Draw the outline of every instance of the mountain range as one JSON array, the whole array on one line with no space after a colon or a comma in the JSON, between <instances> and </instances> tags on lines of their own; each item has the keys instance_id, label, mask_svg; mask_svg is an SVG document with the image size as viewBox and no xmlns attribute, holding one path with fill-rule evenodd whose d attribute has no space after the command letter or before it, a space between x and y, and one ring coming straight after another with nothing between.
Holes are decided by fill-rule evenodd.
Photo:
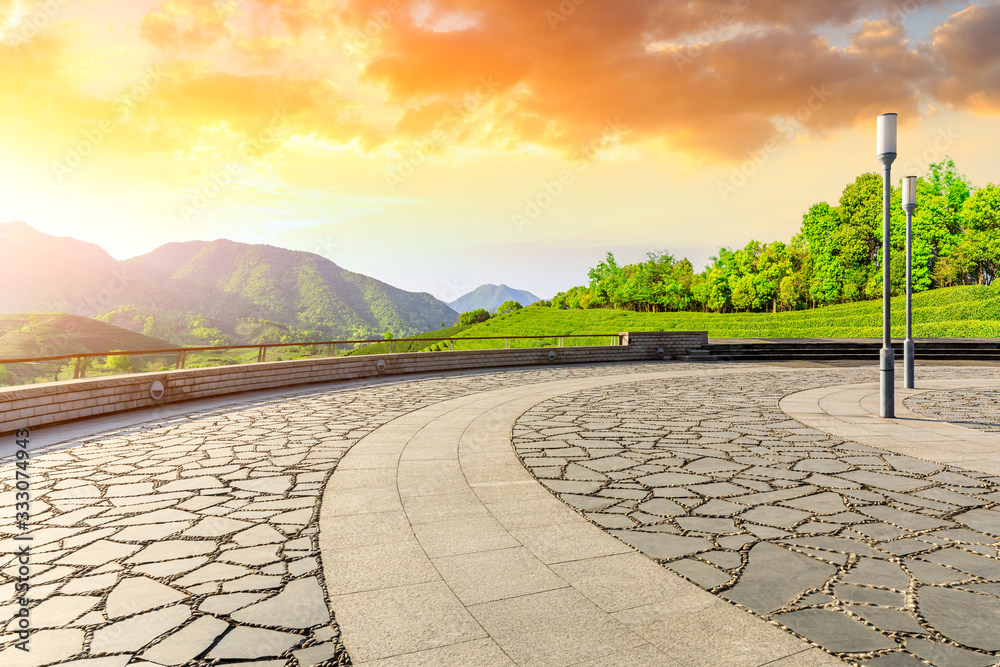
<instances>
[{"instance_id":1,"label":"mountain range","mask_svg":"<svg viewBox=\"0 0 1000 667\"><path fill-rule=\"evenodd\" d=\"M119 262L96 244L44 234L21 222L0 224L0 313L66 313L98 318L176 343L193 343L191 331L209 332L199 338L206 340L218 333L222 341L242 341L260 336L262 328L306 338L336 338L379 337L389 329L398 337L454 324L459 313L429 294L405 291L364 275L346 270L320 255L265 245L251 245L225 240L170 243L139 257Z\"/></svg>"},{"instance_id":2,"label":"mountain range","mask_svg":"<svg viewBox=\"0 0 1000 667\"><path fill-rule=\"evenodd\" d=\"M449 303L452 308L460 313L475 310L481 308L493 313L502 304L507 301L517 301L522 307L541 300L536 296L526 291L513 289L505 285L485 284Z\"/></svg>"}]
</instances>

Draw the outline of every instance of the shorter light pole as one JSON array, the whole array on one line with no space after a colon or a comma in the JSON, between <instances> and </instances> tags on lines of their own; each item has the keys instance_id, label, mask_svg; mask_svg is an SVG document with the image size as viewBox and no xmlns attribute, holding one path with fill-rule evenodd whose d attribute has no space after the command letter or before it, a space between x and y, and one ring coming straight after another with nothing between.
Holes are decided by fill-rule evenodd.
<instances>
[{"instance_id":1,"label":"shorter light pole","mask_svg":"<svg viewBox=\"0 0 1000 667\"><path fill-rule=\"evenodd\" d=\"M908 176L903 179L902 186L902 206L906 216L906 337L904 343L904 388L914 389L914 343L912 335L912 216L916 206L916 176Z\"/></svg>"},{"instance_id":2,"label":"shorter light pole","mask_svg":"<svg viewBox=\"0 0 1000 667\"><path fill-rule=\"evenodd\" d=\"M897 113L886 113L877 117L877 157L883 168L883 344L880 354L880 418L894 418L894 352L891 346L891 311L890 307L891 289L890 275L891 165L897 155Z\"/></svg>"}]
</instances>

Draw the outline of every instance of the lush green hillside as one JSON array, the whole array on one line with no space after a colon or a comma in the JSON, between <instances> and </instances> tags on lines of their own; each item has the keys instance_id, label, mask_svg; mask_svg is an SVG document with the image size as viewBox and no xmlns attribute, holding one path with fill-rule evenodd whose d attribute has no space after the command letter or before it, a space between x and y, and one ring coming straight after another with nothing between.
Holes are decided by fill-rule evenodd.
<instances>
[{"instance_id":1,"label":"lush green hillside","mask_svg":"<svg viewBox=\"0 0 1000 667\"><path fill-rule=\"evenodd\" d=\"M520 303L523 307L541 300L531 293L526 291L513 289L505 285L484 284L448 304L459 313L467 312L482 308L492 313L502 304L507 301L514 301Z\"/></svg>"},{"instance_id":2,"label":"lush green hillside","mask_svg":"<svg viewBox=\"0 0 1000 667\"><path fill-rule=\"evenodd\" d=\"M79 353L99 353L117 351L160 350L175 347L172 343L103 322L75 315L34 313L0 315L0 364L6 359L61 355ZM0 371L0 386L30 382L38 378L51 380L61 371L60 379L65 379L66 367L73 362L38 362L3 366L7 372ZM162 364L166 358L162 355L136 357L137 362Z\"/></svg>"},{"instance_id":3,"label":"lush green hillside","mask_svg":"<svg viewBox=\"0 0 1000 667\"><path fill-rule=\"evenodd\" d=\"M634 331L706 330L711 338L795 338L800 337L845 338L881 338L881 301L869 301L792 312L725 314L703 313L640 313L612 309L567 310L544 307L531 307L469 327L457 333L457 337L576 334L598 334ZM969 286L945 288L914 295L914 336L919 337L1000 337L1000 280L991 287ZM905 332L905 299L899 296L892 301L894 337L902 337ZM468 341L459 344L460 349L487 347L503 347L503 341ZM566 340L567 345L608 344L605 338ZM555 346L555 340L530 342L532 346Z\"/></svg>"},{"instance_id":4,"label":"lush green hillside","mask_svg":"<svg viewBox=\"0 0 1000 667\"><path fill-rule=\"evenodd\" d=\"M63 312L102 319L119 326L181 344L204 345L250 342L292 342L321 339L374 338L389 330L400 336L454 324L459 314L429 294L408 292L363 275L347 271L319 255L263 245L250 245L226 241L173 243L126 262L118 262L98 246L69 238L59 238L40 233L23 223L7 223L0 226L0 312Z\"/></svg>"}]
</instances>

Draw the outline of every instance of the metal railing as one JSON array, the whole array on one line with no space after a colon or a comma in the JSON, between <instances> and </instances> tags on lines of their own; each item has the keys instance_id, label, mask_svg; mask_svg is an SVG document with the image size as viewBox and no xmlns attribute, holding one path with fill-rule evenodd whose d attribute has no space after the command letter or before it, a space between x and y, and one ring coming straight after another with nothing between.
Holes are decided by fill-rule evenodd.
<instances>
[{"instance_id":1,"label":"metal railing","mask_svg":"<svg viewBox=\"0 0 1000 667\"><path fill-rule=\"evenodd\" d=\"M196 352L219 352L233 350L258 349L256 364L266 362L268 349L275 348L308 347L316 348L325 346L327 350L326 357L336 356L336 345L366 345L384 343L389 343L389 354L396 354L396 343L424 343L449 342L448 351L455 351L456 341L491 340L505 340L504 349L513 349L511 341L522 340L556 339L556 347L565 347L565 339L582 338L610 338L610 346L619 346L623 344L623 336L616 334L574 334L519 336L499 336L389 339L350 340L290 343L245 344L241 345L190 347L177 347L155 350L142 350L76 353L50 356L0 359L0 366L21 363L48 362L76 359L73 380L86 377L88 359L123 356L160 355L176 355L175 370L184 369L189 354Z\"/></svg>"}]
</instances>

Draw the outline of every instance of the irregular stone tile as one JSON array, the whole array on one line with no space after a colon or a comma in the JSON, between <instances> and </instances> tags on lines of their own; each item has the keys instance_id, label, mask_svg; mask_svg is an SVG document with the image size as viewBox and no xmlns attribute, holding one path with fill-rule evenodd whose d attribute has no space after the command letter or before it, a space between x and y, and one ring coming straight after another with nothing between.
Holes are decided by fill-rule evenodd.
<instances>
[{"instance_id":1,"label":"irregular stone tile","mask_svg":"<svg viewBox=\"0 0 1000 667\"><path fill-rule=\"evenodd\" d=\"M229 624L219 619L209 616L200 616L191 623L143 652L139 657L153 662L165 665L180 665L195 658L211 646L215 639L229 628Z\"/></svg>"},{"instance_id":2,"label":"irregular stone tile","mask_svg":"<svg viewBox=\"0 0 1000 667\"><path fill-rule=\"evenodd\" d=\"M558 497L571 506L586 512L598 512L604 510L618 502L617 500L594 496L590 496L562 493Z\"/></svg>"},{"instance_id":3,"label":"irregular stone tile","mask_svg":"<svg viewBox=\"0 0 1000 667\"><path fill-rule=\"evenodd\" d=\"M916 618L909 613L877 607L846 604L843 608L848 611L886 632L903 632L920 634L929 632L920 625Z\"/></svg>"},{"instance_id":4,"label":"irregular stone tile","mask_svg":"<svg viewBox=\"0 0 1000 667\"><path fill-rule=\"evenodd\" d=\"M760 506L749 510L738 516L741 521L749 521L755 523L778 528L790 528L796 524L810 517L810 513L794 509L775 506Z\"/></svg>"},{"instance_id":5,"label":"irregular stone tile","mask_svg":"<svg viewBox=\"0 0 1000 667\"><path fill-rule=\"evenodd\" d=\"M157 492L164 493L164 492L183 491L198 490L208 488L216 488L225 486L215 477L207 476L200 477L189 477L168 482L157 487Z\"/></svg>"},{"instance_id":6,"label":"irregular stone tile","mask_svg":"<svg viewBox=\"0 0 1000 667\"><path fill-rule=\"evenodd\" d=\"M905 640L906 650L938 667L988 667L996 663L995 657L938 642L915 638L909 638Z\"/></svg>"},{"instance_id":7,"label":"irregular stone tile","mask_svg":"<svg viewBox=\"0 0 1000 667\"><path fill-rule=\"evenodd\" d=\"M877 558L886 558L886 555L856 540L843 537L823 536L801 537L789 538L781 541L795 546L806 547L837 552L845 554L852 554Z\"/></svg>"},{"instance_id":8,"label":"irregular stone tile","mask_svg":"<svg viewBox=\"0 0 1000 667\"><path fill-rule=\"evenodd\" d=\"M1000 561L971 553L955 547L950 547L922 556L923 560L947 566L989 579L1000 580Z\"/></svg>"},{"instance_id":9,"label":"irregular stone tile","mask_svg":"<svg viewBox=\"0 0 1000 667\"><path fill-rule=\"evenodd\" d=\"M91 651L97 653L110 653L130 651L137 651L158 637L178 627L192 615L188 605L178 605L160 610L149 612L109 624L95 630L91 644Z\"/></svg>"},{"instance_id":10,"label":"irregular stone tile","mask_svg":"<svg viewBox=\"0 0 1000 667\"><path fill-rule=\"evenodd\" d=\"M675 521L683 530L719 534L740 532L736 526L732 519L710 518L683 516L685 517L678 517Z\"/></svg>"},{"instance_id":11,"label":"irregular stone tile","mask_svg":"<svg viewBox=\"0 0 1000 667\"><path fill-rule=\"evenodd\" d=\"M863 558L842 578L842 582L849 583L876 586L902 591L906 591L909 585L909 578L899 565L887 561L868 558Z\"/></svg>"},{"instance_id":12,"label":"irregular stone tile","mask_svg":"<svg viewBox=\"0 0 1000 667\"><path fill-rule=\"evenodd\" d=\"M730 517L745 510L745 506L722 500L714 499L694 509L693 513L698 515L724 517Z\"/></svg>"},{"instance_id":13,"label":"irregular stone tile","mask_svg":"<svg viewBox=\"0 0 1000 667\"><path fill-rule=\"evenodd\" d=\"M934 547L933 545L922 541L911 539L901 539L892 541L880 543L878 546L880 550L889 554L897 556L907 556L926 551Z\"/></svg>"},{"instance_id":14,"label":"irregular stone tile","mask_svg":"<svg viewBox=\"0 0 1000 667\"><path fill-rule=\"evenodd\" d=\"M906 604L904 594L873 588L869 588L852 584L839 583L834 588L835 596L842 601L850 603L867 603L890 607L902 607Z\"/></svg>"},{"instance_id":15,"label":"irregular stone tile","mask_svg":"<svg viewBox=\"0 0 1000 667\"><path fill-rule=\"evenodd\" d=\"M917 609L927 619L928 623L947 638L969 647L989 651L1000 651L1000 632L996 632L1000 625L1000 598L981 595L960 590L930 586L925 586L919 589L917 600Z\"/></svg>"},{"instance_id":16,"label":"irregular stone tile","mask_svg":"<svg viewBox=\"0 0 1000 667\"><path fill-rule=\"evenodd\" d=\"M894 652L868 660L863 663L863 667L925 667L926 663L910 654L902 652Z\"/></svg>"},{"instance_id":17,"label":"irregular stone tile","mask_svg":"<svg viewBox=\"0 0 1000 667\"><path fill-rule=\"evenodd\" d=\"M670 563L669 568L693 581L704 588L711 589L729 582L733 578L730 574L705 563L690 559L681 559Z\"/></svg>"},{"instance_id":18,"label":"irregular stone tile","mask_svg":"<svg viewBox=\"0 0 1000 667\"><path fill-rule=\"evenodd\" d=\"M99 540L79 550L71 551L55 561L60 564L75 565L101 565L128 557L137 552L141 547L103 540Z\"/></svg>"},{"instance_id":19,"label":"irregular stone tile","mask_svg":"<svg viewBox=\"0 0 1000 667\"><path fill-rule=\"evenodd\" d=\"M314 577L294 580L285 585L279 594L264 601L232 613L230 617L239 622L274 627L301 629L328 622L330 617L322 589Z\"/></svg>"},{"instance_id":20,"label":"irregular stone tile","mask_svg":"<svg viewBox=\"0 0 1000 667\"><path fill-rule=\"evenodd\" d=\"M30 611L31 628L58 628L63 627L87 612L100 602L101 598L92 596L58 595L45 600ZM13 626L9 629L13 633Z\"/></svg>"},{"instance_id":21,"label":"irregular stone tile","mask_svg":"<svg viewBox=\"0 0 1000 667\"><path fill-rule=\"evenodd\" d=\"M282 576L251 574L222 584L222 589L223 593L248 591L265 590L281 587L282 582Z\"/></svg>"},{"instance_id":22,"label":"irregular stone tile","mask_svg":"<svg viewBox=\"0 0 1000 667\"><path fill-rule=\"evenodd\" d=\"M206 656L210 659L221 659L258 658L276 656L280 655L301 643L305 637L294 634L264 629L238 626L227 633Z\"/></svg>"},{"instance_id":23,"label":"irregular stone tile","mask_svg":"<svg viewBox=\"0 0 1000 667\"><path fill-rule=\"evenodd\" d=\"M131 572L146 575L153 577L168 577L187 572L203 565L210 560L206 555L197 557L166 561L157 562L134 566Z\"/></svg>"},{"instance_id":24,"label":"irregular stone tile","mask_svg":"<svg viewBox=\"0 0 1000 667\"><path fill-rule=\"evenodd\" d=\"M79 654L83 648L85 636L83 630L73 629L57 629L55 630L39 630L32 633L29 640L30 651L22 651L12 644L0 652L0 663L7 667L27 667L57 662Z\"/></svg>"},{"instance_id":25,"label":"irregular stone tile","mask_svg":"<svg viewBox=\"0 0 1000 667\"><path fill-rule=\"evenodd\" d=\"M199 610L208 613L221 615L225 615L254 603L267 596L263 593L233 593L229 594L212 595L206 598L199 606Z\"/></svg>"},{"instance_id":26,"label":"irregular stone tile","mask_svg":"<svg viewBox=\"0 0 1000 667\"><path fill-rule=\"evenodd\" d=\"M214 542L207 540L170 540L153 543L123 562L138 564L172 560L202 555L214 552L217 547Z\"/></svg>"},{"instance_id":27,"label":"irregular stone tile","mask_svg":"<svg viewBox=\"0 0 1000 667\"><path fill-rule=\"evenodd\" d=\"M824 492L800 498L781 501L781 504L788 507L806 511L812 514L821 515L828 515L837 514L849 510L844 501L843 497L838 494L831 492Z\"/></svg>"},{"instance_id":28,"label":"irregular stone tile","mask_svg":"<svg viewBox=\"0 0 1000 667\"><path fill-rule=\"evenodd\" d=\"M285 542L285 536L270 526L264 525L259 525L249 529L233 535L230 539L241 546L257 546L275 543Z\"/></svg>"},{"instance_id":29,"label":"irregular stone tile","mask_svg":"<svg viewBox=\"0 0 1000 667\"><path fill-rule=\"evenodd\" d=\"M895 491L911 491L929 486L931 483L920 479L899 475L893 475L863 470L857 470L837 474L836 477L860 483L867 486Z\"/></svg>"},{"instance_id":30,"label":"irregular stone tile","mask_svg":"<svg viewBox=\"0 0 1000 667\"><path fill-rule=\"evenodd\" d=\"M102 590L113 586L117 580L117 575L113 573L107 573L99 575L77 578L66 583L60 590L61 594L69 595L92 592Z\"/></svg>"},{"instance_id":31,"label":"irregular stone tile","mask_svg":"<svg viewBox=\"0 0 1000 667\"><path fill-rule=\"evenodd\" d=\"M637 478L638 482L648 487L671 486L678 486L692 484L697 484L703 482L713 482L712 478L701 475L687 473L671 472L661 472Z\"/></svg>"},{"instance_id":32,"label":"irregular stone tile","mask_svg":"<svg viewBox=\"0 0 1000 667\"><path fill-rule=\"evenodd\" d=\"M196 570L173 582L176 586L187 587L208 582L214 582L230 580L247 574L252 571L243 566L220 563L211 563Z\"/></svg>"},{"instance_id":33,"label":"irregular stone tile","mask_svg":"<svg viewBox=\"0 0 1000 667\"><path fill-rule=\"evenodd\" d=\"M748 564L738 583L729 590L722 592L721 596L759 613L769 613L785 607L807 590L821 587L837 572L834 566L762 541L751 548L748 557Z\"/></svg>"},{"instance_id":34,"label":"irregular stone tile","mask_svg":"<svg viewBox=\"0 0 1000 667\"><path fill-rule=\"evenodd\" d=\"M805 636L825 649L837 653L861 653L892 648L897 645L890 639L868 628L858 621L838 612L821 609L806 609L780 614L775 617L778 622Z\"/></svg>"},{"instance_id":35,"label":"irregular stone tile","mask_svg":"<svg viewBox=\"0 0 1000 667\"><path fill-rule=\"evenodd\" d=\"M655 559L671 559L694 554L713 549L714 545L705 538L684 537L662 533L657 533L634 530L609 530L610 533L633 547Z\"/></svg>"},{"instance_id":36,"label":"irregular stone tile","mask_svg":"<svg viewBox=\"0 0 1000 667\"><path fill-rule=\"evenodd\" d=\"M849 470L851 466L836 459L804 459L796 464L792 469L805 472L834 473L843 472Z\"/></svg>"},{"instance_id":37,"label":"irregular stone tile","mask_svg":"<svg viewBox=\"0 0 1000 667\"><path fill-rule=\"evenodd\" d=\"M238 489L276 495L283 495L286 491L292 487L292 479L288 476L276 476L272 477L258 478L232 482L230 486Z\"/></svg>"},{"instance_id":38,"label":"irregular stone tile","mask_svg":"<svg viewBox=\"0 0 1000 667\"><path fill-rule=\"evenodd\" d=\"M943 520L885 506L860 507L857 511L873 518L893 524L910 531L919 531L955 525L951 521Z\"/></svg>"},{"instance_id":39,"label":"irregular stone tile","mask_svg":"<svg viewBox=\"0 0 1000 667\"><path fill-rule=\"evenodd\" d=\"M277 543L258 547L249 547L227 550L223 552L218 556L218 560L233 563L245 565L263 565L280 560L277 552L280 547Z\"/></svg>"},{"instance_id":40,"label":"irregular stone tile","mask_svg":"<svg viewBox=\"0 0 1000 667\"><path fill-rule=\"evenodd\" d=\"M647 513L665 517L676 516L686 514L686 510L675 502L665 498L654 498L638 505L637 509Z\"/></svg>"},{"instance_id":41,"label":"irregular stone tile","mask_svg":"<svg viewBox=\"0 0 1000 667\"><path fill-rule=\"evenodd\" d=\"M250 522L222 517L208 517L202 519L191 528L183 533L184 536L193 537L202 537L211 538L224 536L252 526Z\"/></svg>"},{"instance_id":42,"label":"irregular stone tile","mask_svg":"<svg viewBox=\"0 0 1000 667\"><path fill-rule=\"evenodd\" d=\"M957 522L980 532L989 534L1000 538L1000 512L994 510L980 509L975 509L952 517Z\"/></svg>"},{"instance_id":43,"label":"irregular stone tile","mask_svg":"<svg viewBox=\"0 0 1000 667\"><path fill-rule=\"evenodd\" d=\"M122 529L115 534L115 540L123 542L145 542L159 540L180 532L189 526L190 524L186 522L175 522L177 523L156 524L141 526L133 526Z\"/></svg>"},{"instance_id":44,"label":"irregular stone tile","mask_svg":"<svg viewBox=\"0 0 1000 667\"><path fill-rule=\"evenodd\" d=\"M180 601L188 596L184 593L146 577L134 577L124 579L118 583L108 596L106 612L109 620L131 615L161 606Z\"/></svg>"},{"instance_id":45,"label":"irregular stone tile","mask_svg":"<svg viewBox=\"0 0 1000 667\"><path fill-rule=\"evenodd\" d=\"M174 508L169 509L161 509L131 517L120 519L107 523L108 526L126 526L143 525L161 523L170 523L182 521L190 521L200 518L195 514Z\"/></svg>"}]
</instances>

